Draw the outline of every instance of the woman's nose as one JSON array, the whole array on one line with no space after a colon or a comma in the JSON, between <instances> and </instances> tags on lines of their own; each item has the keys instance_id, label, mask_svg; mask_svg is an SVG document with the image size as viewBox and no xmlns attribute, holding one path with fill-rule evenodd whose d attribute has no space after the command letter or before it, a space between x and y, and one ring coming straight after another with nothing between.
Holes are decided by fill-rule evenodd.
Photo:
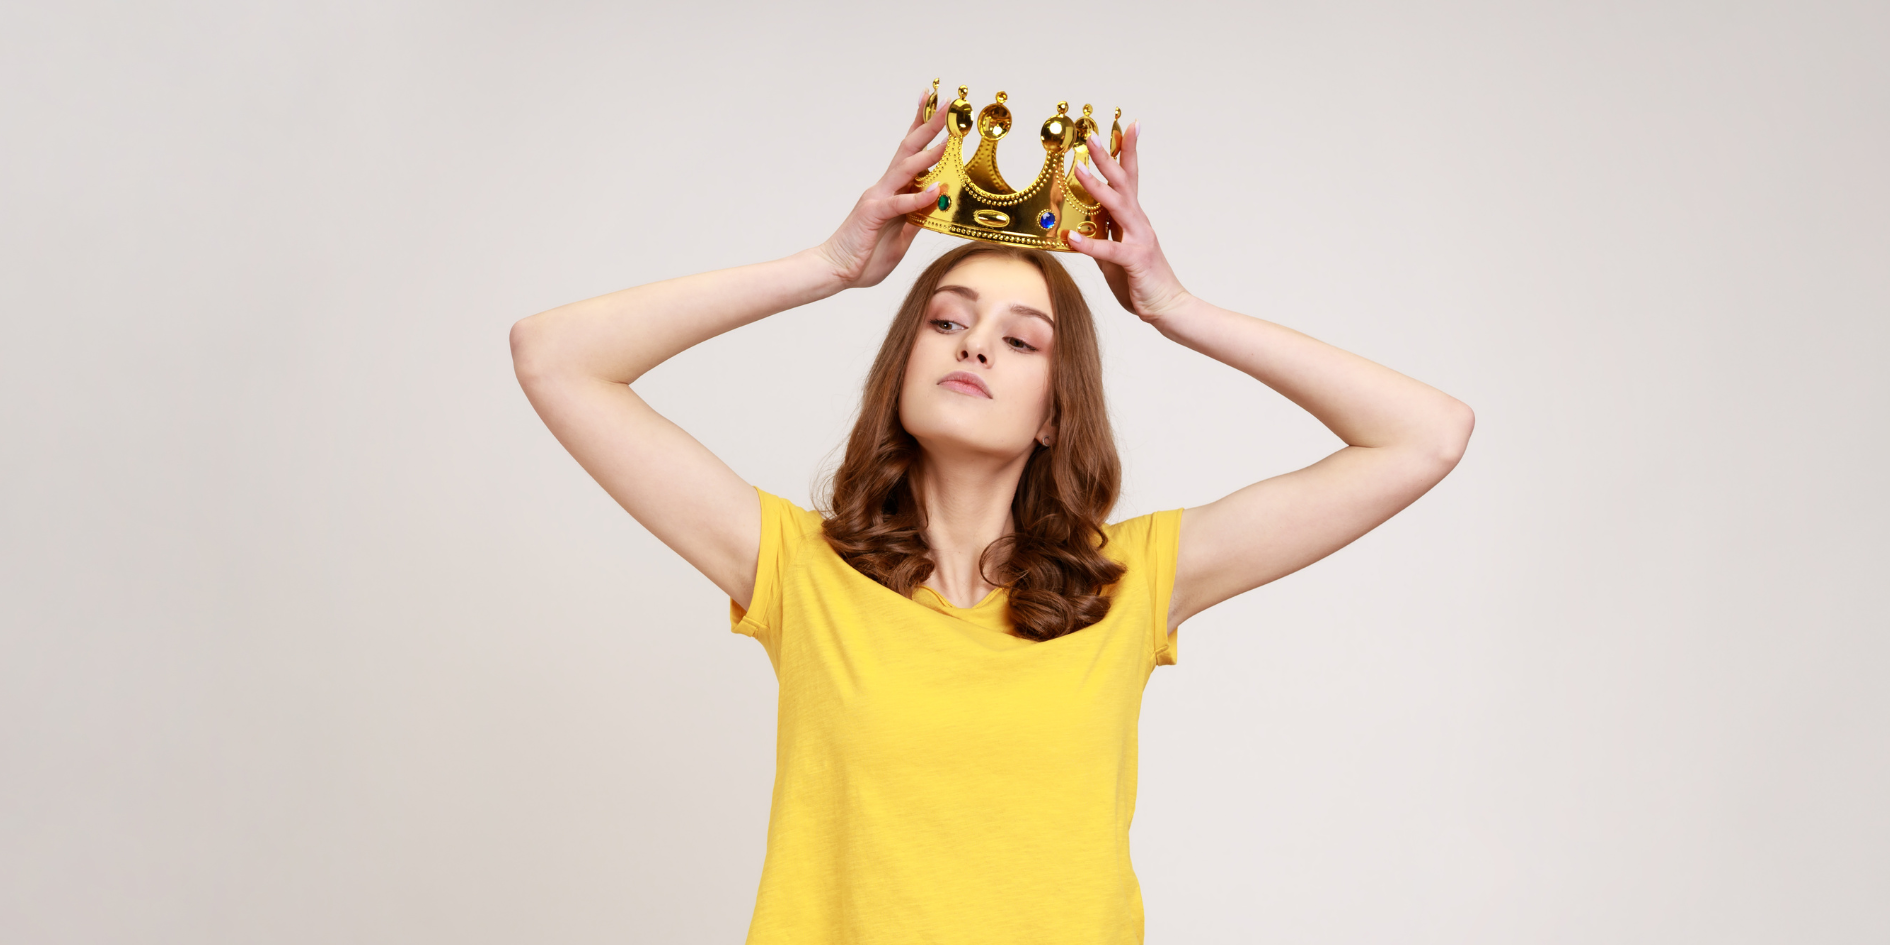
<instances>
[{"instance_id":1,"label":"woman's nose","mask_svg":"<svg viewBox=\"0 0 1890 945\"><path fill-rule=\"evenodd\" d=\"M964 360L972 356L969 349L961 349L960 360ZM977 360L981 363L988 363L987 357L981 350L976 356Z\"/></svg>"}]
</instances>

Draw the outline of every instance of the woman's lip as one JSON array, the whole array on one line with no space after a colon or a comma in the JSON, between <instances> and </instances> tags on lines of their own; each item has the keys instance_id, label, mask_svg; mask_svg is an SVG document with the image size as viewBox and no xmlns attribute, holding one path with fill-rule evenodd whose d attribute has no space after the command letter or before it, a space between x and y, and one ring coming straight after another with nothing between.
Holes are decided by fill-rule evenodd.
<instances>
[{"instance_id":1,"label":"woman's lip","mask_svg":"<svg viewBox=\"0 0 1890 945\"><path fill-rule=\"evenodd\" d=\"M970 395L981 396L987 399L991 399L990 391L983 381L976 376L960 371L950 373L939 381L939 385Z\"/></svg>"}]
</instances>

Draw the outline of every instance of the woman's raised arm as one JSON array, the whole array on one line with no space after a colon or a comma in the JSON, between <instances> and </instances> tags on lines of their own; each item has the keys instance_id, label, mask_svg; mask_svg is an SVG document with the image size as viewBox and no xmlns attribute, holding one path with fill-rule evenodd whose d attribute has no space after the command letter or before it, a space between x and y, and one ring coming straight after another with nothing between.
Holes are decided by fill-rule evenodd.
<instances>
[{"instance_id":1,"label":"woman's raised arm","mask_svg":"<svg viewBox=\"0 0 1890 945\"><path fill-rule=\"evenodd\" d=\"M865 192L840 228L822 245L779 260L667 280L561 306L518 321L509 334L516 375L537 413L574 458L627 512L745 608L751 601L760 534L760 506L751 486L689 434L651 408L630 386L643 374L678 353L719 334L851 287L875 284L896 267L917 231L903 217L934 199L932 191L911 193L914 177L937 161L944 145L925 147L943 126L944 109L927 122L915 119L883 178Z\"/></svg>"},{"instance_id":2,"label":"woman's raised arm","mask_svg":"<svg viewBox=\"0 0 1890 945\"><path fill-rule=\"evenodd\" d=\"M1208 505L1184 510L1169 629L1210 606L1305 567L1365 534L1420 497L1453 469L1466 447L1475 420L1468 406L1423 383L1282 326L1219 308L1188 294L1171 271L1137 198L1139 127L1129 129L1118 162L1093 138L1089 148L1107 182L1078 166L1085 186L1107 207L1120 229L1119 242L1071 237L1077 249L1097 259L1120 302L1172 340L1247 373L1314 415L1348 445L1310 467L1257 482Z\"/></svg>"}]
</instances>

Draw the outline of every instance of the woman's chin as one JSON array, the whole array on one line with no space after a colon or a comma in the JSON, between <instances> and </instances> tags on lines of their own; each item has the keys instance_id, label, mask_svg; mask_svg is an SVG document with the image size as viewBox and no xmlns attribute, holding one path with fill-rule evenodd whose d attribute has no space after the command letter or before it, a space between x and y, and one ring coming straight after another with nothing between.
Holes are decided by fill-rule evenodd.
<instances>
[{"instance_id":1,"label":"woman's chin","mask_svg":"<svg viewBox=\"0 0 1890 945\"><path fill-rule=\"evenodd\" d=\"M969 435L960 430L939 430L915 431L908 428L926 455L946 461L1006 462L1029 455L1031 441L1027 438L995 439L988 436Z\"/></svg>"}]
</instances>

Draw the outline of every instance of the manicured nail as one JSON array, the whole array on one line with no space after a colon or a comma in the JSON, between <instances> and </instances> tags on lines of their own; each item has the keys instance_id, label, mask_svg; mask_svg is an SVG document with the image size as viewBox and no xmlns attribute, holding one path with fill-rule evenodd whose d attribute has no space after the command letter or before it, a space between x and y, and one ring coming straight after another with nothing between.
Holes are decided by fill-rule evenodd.
<instances>
[{"instance_id":1,"label":"manicured nail","mask_svg":"<svg viewBox=\"0 0 1890 945\"><path fill-rule=\"evenodd\" d=\"M1081 244L1085 239L1081 234L1074 232L1070 232L1068 235L1068 240L1074 244Z\"/></svg>"}]
</instances>

